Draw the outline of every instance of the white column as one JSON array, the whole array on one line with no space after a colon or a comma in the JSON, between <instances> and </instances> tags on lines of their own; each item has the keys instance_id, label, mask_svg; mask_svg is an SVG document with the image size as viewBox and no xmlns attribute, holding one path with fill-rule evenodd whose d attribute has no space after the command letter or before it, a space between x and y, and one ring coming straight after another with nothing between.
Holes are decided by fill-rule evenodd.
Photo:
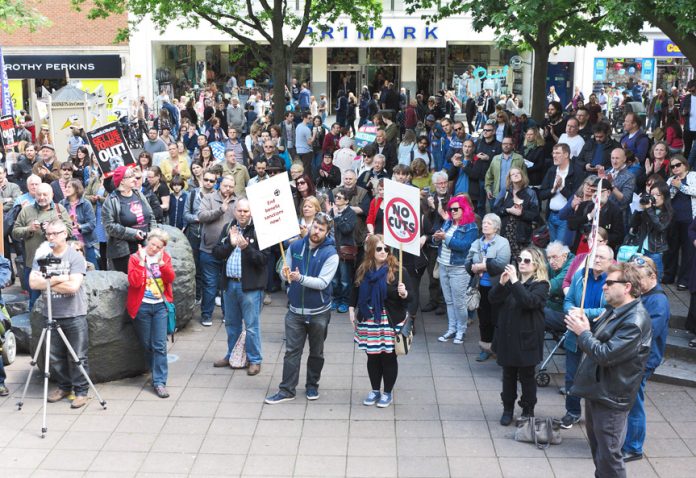
<instances>
[{"instance_id":1,"label":"white column","mask_svg":"<svg viewBox=\"0 0 696 478\"><path fill-rule=\"evenodd\" d=\"M327 93L327 47L318 47L312 49L311 85L311 90L318 102L319 98L319 95L323 93Z\"/></svg>"},{"instance_id":2,"label":"white column","mask_svg":"<svg viewBox=\"0 0 696 478\"><path fill-rule=\"evenodd\" d=\"M410 91L411 97L415 97L417 89L417 48L402 48L401 63L401 83L400 87L403 87Z\"/></svg>"}]
</instances>

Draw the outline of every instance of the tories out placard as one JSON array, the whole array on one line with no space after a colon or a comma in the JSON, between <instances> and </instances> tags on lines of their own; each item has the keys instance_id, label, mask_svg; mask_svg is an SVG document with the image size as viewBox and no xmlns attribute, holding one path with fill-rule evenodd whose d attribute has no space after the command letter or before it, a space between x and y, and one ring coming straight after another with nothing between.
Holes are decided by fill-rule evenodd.
<instances>
[{"instance_id":1,"label":"tories out placard","mask_svg":"<svg viewBox=\"0 0 696 478\"><path fill-rule=\"evenodd\" d=\"M6 115L1 117L0 118L0 139L3 147L12 147L16 144L15 140L15 136L16 130L15 123L12 115Z\"/></svg>"},{"instance_id":2,"label":"tories out placard","mask_svg":"<svg viewBox=\"0 0 696 478\"><path fill-rule=\"evenodd\" d=\"M98 163L105 177L109 177L118 166L135 163L135 160L129 148L124 134L120 126L116 121L98 128L96 128L86 133L92 149L98 160Z\"/></svg>"},{"instance_id":3,"label":"tories out placard","mask_svg":"<svg viewBox=\"0 0 696 478\"><path fill-rule=\"evenodd\" d=\"M246 194L250 204L251 213L254 223L260 249L264 249L296 236L299 234L300 230L289 181L287 174L280 174L257 183L246 188Z\"/></svg>"},{"instance_id":4,"label":"tories out placard","mask_svg":"<svg viewBox=\"0 0 696 478\"><path fill-rule=\"evenodd\" d=\"M402 184L392 180L384 179L384 236L386 245L397 248L402 247L404 251L417 256L420 256L420 190L413 186Z\"/></svg>"}]
</instances>

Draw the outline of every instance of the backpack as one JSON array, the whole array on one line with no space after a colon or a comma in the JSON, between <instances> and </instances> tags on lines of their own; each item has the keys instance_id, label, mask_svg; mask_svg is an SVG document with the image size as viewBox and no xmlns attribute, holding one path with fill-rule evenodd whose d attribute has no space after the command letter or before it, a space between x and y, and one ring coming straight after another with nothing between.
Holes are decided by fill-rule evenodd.
<instances>
[{"instance_id":1,"label":"backpack","mask_svg":"<svg viewBox=\"0 0 696 478\"><path fill-rule=\"evenodd\" d=\"M6 213L4 214L3 221L3 228L4 236L6 237L10 235L14 227L17 218L22 209L22 204L16 204Z\"/></svg>"}]
</instances>

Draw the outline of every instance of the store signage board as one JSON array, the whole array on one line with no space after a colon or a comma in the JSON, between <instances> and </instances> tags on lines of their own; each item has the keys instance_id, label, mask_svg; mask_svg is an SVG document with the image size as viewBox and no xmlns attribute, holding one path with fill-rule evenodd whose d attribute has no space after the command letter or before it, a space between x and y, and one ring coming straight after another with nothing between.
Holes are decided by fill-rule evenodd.
<instances>
[{"instance_id":1,"label":"store signage board","mask_svg":"<svg viewBox=\"0 0 696 478\"><path fill-rule=\"evenodd\" d=\"M5 70L9 79L29 79L33 78L46 79L64 79L67 72L71 78L97 78L101 79L112 78L121 78L122 72L121 59L119 55L6 55L5 60Z\"/></svg>"},{"instance_id":2,"label":"store signage board","mask_svg":"<svg viewBox=\"0 0 696 478\"><path fill-rule=\"evenodd\" d=\"M246 188L246 194L249 201L251 211L260 250L265 249L298 235L300 231L289 181L287 174L281 174L259 182Z\"/></svg>"},{"instance_id":3,"label":"store signage board","mask_svg":"<svg viewBox=\"0 0 696 478\"><path fill-rule=\"evenodd\" d=\"M413 186L402 184L392 180L384 179L384 201L386 205L384 211L384 237L386 245L397 248L403 247L403 251L418 256L420 255L420 190Z\"/></svg>"},{"instance_id":4,"label":"store signage board","mask_svg":"<svg viewBox=\"0 0 696 478\"><path fill-rule=\"evenodd\" d=\"M676 44L668 39L655 39L653 45L653 56L658 57L684 57L684 55Z\"/></svg>"}]
</instances>

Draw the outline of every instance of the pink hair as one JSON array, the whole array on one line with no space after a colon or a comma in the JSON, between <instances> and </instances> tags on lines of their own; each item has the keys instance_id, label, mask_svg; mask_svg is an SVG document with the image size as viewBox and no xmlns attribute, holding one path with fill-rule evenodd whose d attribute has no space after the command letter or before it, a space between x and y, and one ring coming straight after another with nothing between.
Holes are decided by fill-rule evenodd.
<instances>
[{"instance_id":1,"label":"pink hair","mask_svg":"<svg viewBox=\"0 0 696 478\"><path fill-rule=\"evenodd\" d=\"M463 224L473 223L475 220L473 209L468 199L464 196L453 196L447 204L447 211L450 219L452 219L452 215L449 211L449 209L452 205L457 204L462 210L462 216L460 222L456 225Z\"/></svg>"}]
</instances>

